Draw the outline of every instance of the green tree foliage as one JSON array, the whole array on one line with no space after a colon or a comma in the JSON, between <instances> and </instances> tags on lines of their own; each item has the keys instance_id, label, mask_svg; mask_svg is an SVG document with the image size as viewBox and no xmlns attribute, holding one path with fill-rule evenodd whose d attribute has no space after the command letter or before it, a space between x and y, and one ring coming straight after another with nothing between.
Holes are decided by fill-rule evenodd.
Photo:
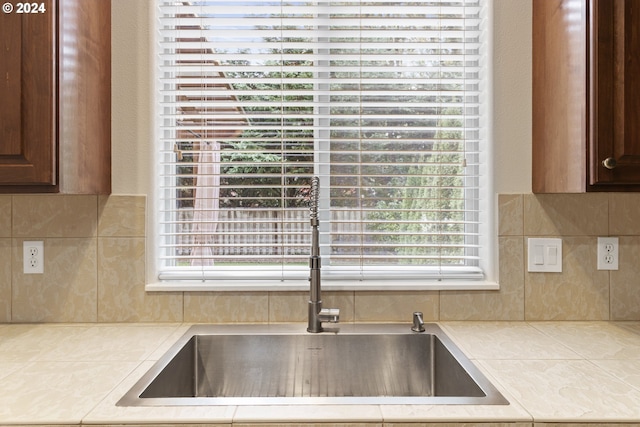
<instances>
[{"instance_id":1,"label":"green tree foliage","mask_svg":"<svg viewBox=\"0 0 640 427\"><path fill-rule=\"evenodd\" d=\"M228 71L225 76L235 90L248 119L254 117L237 140L227 141L222 152L221 207L306 207L305 189L310 185L310 178L313 174L314 138L313 123L313 107L309 106L313 100L313 83L307 83L313 76L311 71L298 71L312 67L309 60L300 59L293 61L270 60L264 64L269 71L257 71L248 66L249 71ZM308 49L292 49L282 53L300 55L312 52ZM243 61L236 61L227 65L238 65ZM300 106L285 106L300 102Z\"/></svg>"},{"instance_id":2,"label":"green tree foliage","mask_svg":"<svg viewBox=\"0 0 640 427\"><path fill-rule=\"evenodd\" d=\"M411 257L405 262L426 265L440 265L442 257L448 258L463 255L462 245L464 241L464 151L461 146L461 130L444 130L436 133L433 148L429 153L422 154L419 160L420 165L410 167L400 211L399 240L398 255ZM460 119L447 119L441 121L441 127L449 129L459 129L461 125Z\"/></svg>"}]
</instances>

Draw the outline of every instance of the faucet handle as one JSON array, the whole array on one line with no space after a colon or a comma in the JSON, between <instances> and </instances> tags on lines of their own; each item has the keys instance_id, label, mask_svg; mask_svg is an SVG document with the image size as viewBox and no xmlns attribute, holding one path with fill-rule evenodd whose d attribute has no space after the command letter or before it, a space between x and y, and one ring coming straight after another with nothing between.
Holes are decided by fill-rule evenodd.
<instances>
[{"instance_id":1,"label":"faucet handle","mask_svg":"<svg viewBox=\"0 0 640 427\"><path fill-rule=\"evenodd\" d=\"M339 323L339 316L340 310L336 308L322 308L319 313L319 317L321 322L337 323Z\"/></svg>"}]
</instances>

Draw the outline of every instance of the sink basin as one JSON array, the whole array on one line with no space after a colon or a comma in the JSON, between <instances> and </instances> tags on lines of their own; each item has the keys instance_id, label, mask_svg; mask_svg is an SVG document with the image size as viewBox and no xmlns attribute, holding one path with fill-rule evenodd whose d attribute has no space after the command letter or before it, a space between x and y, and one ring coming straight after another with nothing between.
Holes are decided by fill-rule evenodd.
<instances>
[{"instance_id":1,"label":"sink basin","mask_svg":"<svg viewBox=\"0 0 640 427\"><path fill-rule=\"evenodd\" d=\"M425 333L413 333L408 325L347 325L335 333L312 334L295 332L285 326L267 326L243 327L202 325L192 327L135 385L119 402L117 406L231 405L294 404L509 404L504 398L437 325L426 325Z\"/></svg>"}]
</instances>

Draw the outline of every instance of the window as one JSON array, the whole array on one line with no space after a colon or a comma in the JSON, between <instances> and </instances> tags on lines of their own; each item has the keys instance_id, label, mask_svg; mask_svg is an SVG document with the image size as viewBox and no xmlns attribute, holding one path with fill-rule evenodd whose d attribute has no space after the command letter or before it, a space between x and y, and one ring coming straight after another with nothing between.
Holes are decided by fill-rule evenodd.
<instances>
[{"instance_id":1,"label":"window","mask_svg":"<svg viewBox=\"0 0 640 427\"><path fill-rule=\"evenodd\" d=\"M487 144L483 126L487 103L484 96L486 36L483 0L434 1L368 0L321 1L255 0L158 0L159 115L158 244L159 280L294 279L307 281L311 231L308 208L311 176L320 178L319 218L323 279L482 280L490 250L486 224L488 216Z\"/></svg>"}]
</instances>

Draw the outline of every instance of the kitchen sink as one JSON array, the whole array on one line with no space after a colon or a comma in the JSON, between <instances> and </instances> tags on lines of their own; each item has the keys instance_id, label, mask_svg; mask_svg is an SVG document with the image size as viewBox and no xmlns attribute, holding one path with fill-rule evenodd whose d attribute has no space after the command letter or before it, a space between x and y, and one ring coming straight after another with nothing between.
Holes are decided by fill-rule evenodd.
<instances>
[{"instance_id":1,"label":"kitchen sink","mask_svg":"<svg viewBox=\"0 0 640 427\"><path fill-rule=\"evenodd\" d=\"M346 325L333 332L314 334L299 331L292 325L270 326L225 326L203 325L193 326L134 386L119 402L117 406L232 405L297 404L509 404L490 382L435 324L427 324L423 333L413 333L408 325Z\"/></svg>"}]
</instances>

